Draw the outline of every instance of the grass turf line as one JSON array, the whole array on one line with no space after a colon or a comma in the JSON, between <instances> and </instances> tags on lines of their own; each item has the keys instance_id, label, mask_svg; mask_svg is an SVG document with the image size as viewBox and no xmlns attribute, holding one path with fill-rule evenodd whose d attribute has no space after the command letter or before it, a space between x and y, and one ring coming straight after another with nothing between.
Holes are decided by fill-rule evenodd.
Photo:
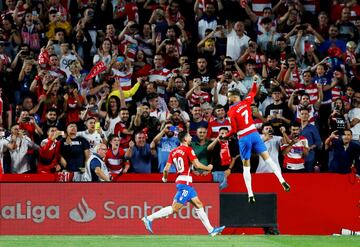
<instances>
[{"instance_id":1,"label":"grass turf line","mask_svg":"<svg viewBox=\"0 0 360 247\"><path fill-rule=\"evenodd\" d=\"M263 247L349 247L360 247L360 236L292 236L288 235L274 236L252 235L253 236L226 235L213 237L192 235L159 235L145 236L141 235L135 236L132 236L0 236L0 246L3 247L44 247L93 247L97 246L112 247L119 247L123 246L130 247L136 246L157 247L173 247L182 246L189 247L193 246L200 247L208 247L212 246L221 247L236 247L240 246Z\"/></svg>"}]
</instances>

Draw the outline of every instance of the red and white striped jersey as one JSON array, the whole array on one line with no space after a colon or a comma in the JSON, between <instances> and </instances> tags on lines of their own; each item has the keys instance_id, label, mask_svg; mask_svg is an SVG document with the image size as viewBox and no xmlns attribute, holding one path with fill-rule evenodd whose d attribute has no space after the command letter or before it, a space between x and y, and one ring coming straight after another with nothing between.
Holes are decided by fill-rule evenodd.
<instances>
[{"instance_id":1,"label":"red and white striped jersey","mask_svg":"<svg viewBox=\"0 0 360 247\"><path fill-rule=\"evenodd\" d=\"M304 157L304 149L309 147L308 146L308 141L304 136L300 136L298 142L293 145L292 146L290 150L284 157L283 167L290 170L298 170L303 169L305 168L304 163L305 162ZM288 144L282 144L281 146L281 150L283 150L290 145Z\"/></svg>"},{"instance_id":2,"label":"red and white striped jersey","mask_svg":"<svg viewBox=\"0 0 360 247\"><path fill-rule=\"evenodd\" d=\"M125 152L120 146L117 153L118 154L114 154L112 149L110 147L106 153L105 160L104 160L106 165L109 170L110 173L115 174L120 174L124 167L130 163L124 158L125 154Z\"/></svg>"},{"instance_id":3,"label":"red and white striped jersey","mask_svg":"<svg viewBox=\"0 0 360 247\"><path fill-rule=\"evenodd\" d=\"M210 97L209 93L202 91L201 91L197 93L192 93L190 99L188 100L189 106L189 107L193 107L195 105L199 105L206 102L210 102L211 101L211 97Z\"/></svg>"},{"instance_id":4,"label":"red and white striped jersey","mask_svg":"<svg viewBox=\"0 0 360 247\"><path fill-rule=\"evenodd\" d=\"M115 78L115 79L119 79L121 88L125 91L131 89L131 78L133 73L133 69L132 68L128 71L121 71L117 69L112 69L112 72Z\"/></svg>"},{"instance_id":5,"label":"red and white striped jersey","mask_svg":"<svg viewBox=\"0 0 360 247\"><path fill-rule=\"evenodd\" d=\"M160 81L167 82L168 80L172 75L172 71L166 68L161 68L163 69L154 69L150 70L149 79L150 82L156 81ZM162 86L158 86L158 94L163 95L165 94L165 87Z\"/></svg>"},{"instance_id":6,"label":"red and white striped jersey","mask_svg":"<svg viewBox=\"0 0 360 247\"><path fill-rule=\"evenodd\" d=\"M126 152L129 147L129 142L131 141L132 137L133 136L129 134L125 134L124 132L127 128L126 123L121 122L117 122L114 129L114 135L120 137L120 147Z\"/></svg>"},{"instance_id":7,"label":"red and white striped jersey","mask_svg":"<svg viewBox=\"0 0 360 247\"><path fill-rule=\"evenodd\" d=\"M314 83L310 83L310 84L306 86L306 85L301 83L297 83L295 86L295 89L299 90L303 90L309 95L310 99L310 104L314 105L318 100L319 95L319 91L317 85Z\"/></svg>"},{"instance_id":8,"label":"red and white striped jersey","mask_svg":"<svg viewBox=\"0 0 360 247\"><path fill-rule=\"evenodd\" d=\"M337 86L339 85L336 86L331 89L332 99L333 103L338 97L339 99L342 95L342 93L341 86Z\"/></svg>"},{"instance_id":9,"label":"red and white striped jersey","mask_svg":"<svg viewBox=\"0 0 360 247\"><path fill-rule=\"evenodd\" d=\"M138 45L138 41L136 39L129 35L125 34L124 37L124 38L121 42L119 48L120 48L120 52L126 55L126 56L130 61L134 61Z\"/></svg>"},{"instance_id":10,"label":"red and white striped jersey","mask_svg":"<svg viewBox=\"0 0 360 247\"><path fill-rule=\"evenodd\" d=\"M120 87L121 85L122 90L126 91L131 89L132 85L131 79L133 74L133 68L131 68L127 71L122 71L113 68L112 71L113 74L116 80L117 78L120 82ZM125 99L127 102L132 100L132 97L130 97Z\"/></svg>"},{"instance_id":11,"label":"red and white striped jersey","mask_svg":"<svg viewBox=\"0 0 360 247\"><path fill-rule=\"evenodd\" d=\"M180 146L174 149L170 152L169 157L167 163L173 164L176 168L178 175L177 180L176 178L176 183L191 185L192 181L191 170L192 166L192 162L197 158L192 148L188 146L180 145Z\"/></svg>"},{"instance_id":12,"label":"red and white striped jersey","mask_svg":"<svg viewBox=\"0 0 360 247\"><path fill-rule=\"evenodd\" d=\"M219 130L222 127L226 127L230 132L231 130L231 124L229 119L225 118L224 121L220 122L216 119L209 121L208 126L207 133L207 137L208 139L212 138L216 138L218 136Z\"/></svg>"},{"instance_id":13,"label":"red and white striped jersey","mask_svg":"<svg viewBox=\"0 0 360 247\"><path fill-rule=\"evenodd\" d=\"M251 0L252 4L252 11L258 16L262 16L263 12L263 10L265 7L269 7L272 8L272 1L270 0Z\"/></svg>"},{"instance_id":14,"label":"red and white striped jersey","mask_svg":"<svg viewBox=\"0 0 360 247\"><path fill-rule=\"evenodd\" d=\"M302 84L301 79L300 74L301 76L301 70L297 67L291 71L290 75L289 82L295 85L298 84ZM291 95L294 90L294 88L286 87L285 86L285 90L288 98Z\"/></svg>"}]
</instances>

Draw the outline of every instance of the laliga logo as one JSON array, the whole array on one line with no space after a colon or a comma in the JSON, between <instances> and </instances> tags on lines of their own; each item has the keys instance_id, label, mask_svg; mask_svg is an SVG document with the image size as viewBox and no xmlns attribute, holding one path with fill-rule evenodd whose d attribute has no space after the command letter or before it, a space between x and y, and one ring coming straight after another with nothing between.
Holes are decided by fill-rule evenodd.
<instances>
[{"instance_id":1,"label":"laliga logo","mask_svg":"<svg viewBox=\"0 0 360 247\"><path fill-rule=\"evenodd\" d=\"M89 209L88 205L83 197L81 201L81 202L78 203L77 207L73 209L69 212L69 216L73 221L81 223L84 223L92 221L96 216L96 212L90 208Z\"/></svg>"}]
</instances>

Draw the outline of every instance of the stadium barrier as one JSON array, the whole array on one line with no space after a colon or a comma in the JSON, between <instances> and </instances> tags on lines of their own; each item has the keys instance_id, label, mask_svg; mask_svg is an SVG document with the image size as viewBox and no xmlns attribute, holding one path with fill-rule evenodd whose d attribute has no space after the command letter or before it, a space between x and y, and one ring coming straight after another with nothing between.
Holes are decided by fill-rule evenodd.
<instances>
[{"instance_id":1,"label":"stadium barrier","mask_svg":"<svg viewBox=\"0 0 360 247\"><path fill-rule=\"evenodd\" d=\"M175 191L174 184L162 184L157 182L161 180L161 174L127 174L117 178L120 184L114 183L101 184L97 183L45 183L45 181L54 181L54 176L28 175L3 175L0 184L1 208L0 215L0 234L66 234L85 234L142 234L146 233L137 216L132 219L117 219L113 221L106 221L102 218L110 214L104 207L104 200L114 201L114 206L118 208L122 205L137 205L143 208L145 200L149 205L164 206L170 203ZM277 220L279 228L281 234L311 235L329 235L335 233L339 233L342 228L360 231L360 180L351 174L347 175L331 174L284 174L291 187L291 192L285 193L273 174L253 174L253 190L257 193L277 193ZM219 192L216 184L211 183L211 176L195 177L195 187L205 205L211 206L210 219L213 224L219 223ZM155 222L154 228L158 234L204 234L204 229L200 222L191 216L189 221L180 222L174 218ZM90 209L103 210L97 214L101 223L96 223L92 229L85 228L89 223L84 224L71 221L69 214L72 209L77 208L76 217L83 217L86 213L86 204ZM228 179L229 186L221 192L228 193L242 193L246 192L242 174L232 174ZM64 211L59 211L59 217L67 217L61 225L56 219L44 220L41 225L48 233L41 233L39 229L39 223L34 222L33 217L39 214L40 219L34 221L41 221L42 210L51 217L56 217L56 208L49 208L58 204L64 205ZM226 228L224 234L250 234L263 233L260 228ZM169 182L174 181L174 175L170 175ZM37 208L40 201L45 208ZM4 219L4 216L9 218L18 216L18 219ZM243 212L234 210L235 215ZM42 183L28 183L32 181Z\"/></svg>"},{"instance_id":2,"label":"stadium barrier","mask_svg":"<svg viewBox=\"0 0 360 247\"><path fill-rule=\"evenodd\" d=\"M147 234L141 219L144 215L148 215L171 203L174 195L174 184L146 183L109 183L103 184L93 183L2 183L0 190L1 194L0 219L0 235L60 235L101 234L110 235ZM177 213L164 220L156 222L153 227L155 234L207 234L206 230L197 218L194 208L187 205ZM219 222L219 190L217 185L213 183L201 183L196 186L202 198L206 203L204 209L208 214L211 222Z\"/></svg>"}]
</instances>

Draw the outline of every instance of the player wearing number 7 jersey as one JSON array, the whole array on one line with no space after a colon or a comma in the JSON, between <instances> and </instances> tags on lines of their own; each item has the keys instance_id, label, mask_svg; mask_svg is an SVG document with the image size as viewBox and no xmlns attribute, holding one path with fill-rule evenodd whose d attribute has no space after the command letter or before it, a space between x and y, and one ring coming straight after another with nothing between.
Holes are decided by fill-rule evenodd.
<instances>
[{"instance_id":1,"label":"player wearing number 7 jersey","mask_svg":"<svg viewBox=\"0 0 360 247\"><path fill-rule=\"evenodd\" d=\"M176 181L177 192L174 198L172 206L168 206L148 216L142 218L146 228L151 233L153 233L152 228L152 221L156 219L162 218L177 212L186 204L189 202L195 206L195 210L199 218L207 230L210 236L214 236L222 232L225 226L219 227L213 227L210 223L208 217L203 208L203 204L198 197L196 192L192 185L192 177L191 175L192 165L200 169L211 171L212 169L212 165L206 166L200 163L190 145L192 137L185 131L181 131L178 135L181 145L170 152L168 160L164 169L162 181L167 183L167 176L171 165L174 164L177 170L178 175Z\"/></svg>"},{"instance_id":2,"label":"player wearing number 7 jersey","mask_svg":"<svg viewBox=\"0 0 360 247\"><path fill-rule=\"evenodd\" d=\"M243 175L249 198L249 203L255 203L255 198L252 189L250 167L250 158L252 149L263 158L266 163L271 167L281 184L286 192L290 191L290 186L284 179L282 176L281 171L271 158L266 148L266 147L253 123L251 105L257 92L257 76L249 93L245 99L241 102L240 96L240 92L236 90L230 91L228 94L229 103L231 106L228 113L231 123L231 132L228 133L227 138L235 134L238 136L239 149L243 165Z\"/></svg>"}]
</instances>

